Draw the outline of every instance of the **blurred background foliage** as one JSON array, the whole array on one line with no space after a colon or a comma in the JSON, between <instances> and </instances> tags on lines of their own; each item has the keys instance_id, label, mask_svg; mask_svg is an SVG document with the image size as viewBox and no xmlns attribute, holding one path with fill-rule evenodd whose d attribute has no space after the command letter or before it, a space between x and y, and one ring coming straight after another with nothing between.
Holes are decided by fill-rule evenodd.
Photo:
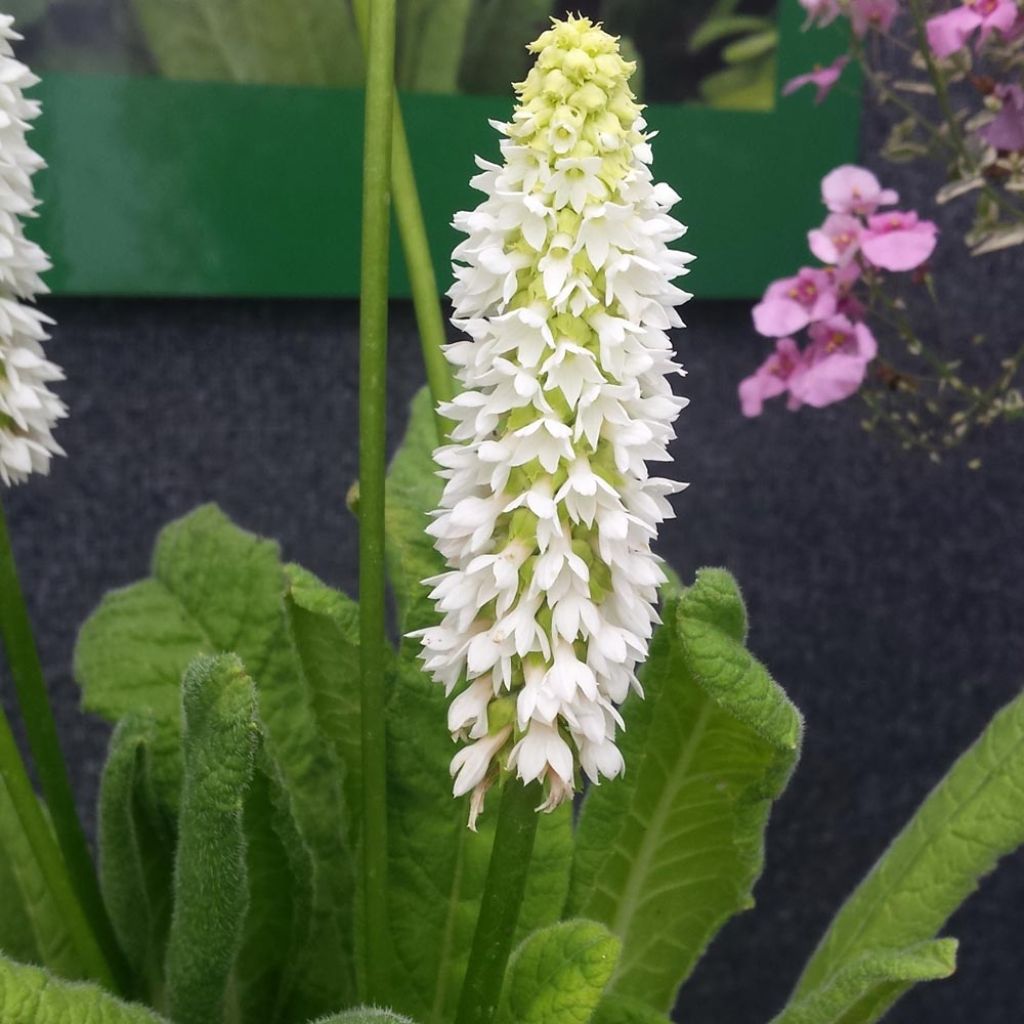
<instances>
[{"instance_id":1,"label":"blurred background foliage","mask_svg":"<svg viewBox=\"0 0 1024 1024\"><path fill-rule=\"evenodd\" d=\"M542 30L549 16L580 12L603 21L609 30L622 36L625 52L639 64L638 90L647 102L702 102L725 109L771 109L776 86L777 0L592 0L568 5L545 0L398 0L397 78L401 90L438 93L505 94L509 82L523 78L529 64L524 45ZM349 0L125 0L8 0L7 7L26 40L19 55L39 72L157 75L174 79L356 88L362 81L362 59Z\"/></svg>"}]
</instances>

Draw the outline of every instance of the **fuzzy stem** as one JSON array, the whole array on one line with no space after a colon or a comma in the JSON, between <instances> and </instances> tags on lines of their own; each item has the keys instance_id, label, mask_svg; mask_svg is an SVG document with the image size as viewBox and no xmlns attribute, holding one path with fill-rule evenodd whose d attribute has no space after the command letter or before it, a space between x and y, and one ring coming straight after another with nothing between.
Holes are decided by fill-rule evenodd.
<instances>
[{"instance_id":1,"label":"fuzzy stem","mask_svg":"<svg viewBox=\"0 0 1024 1024\"><path fill-rule=\"evenodd\" d=\"M114 967L122 984L127 980L126 968L102 900L94 867L85 835L77 815L74 798L47 693L37 649L18 576L4 509L0 501L0 630L30 748L72 890L107 961Z\"/></svg>"},{"instance_id":2,"label":"fuzzy stem","mask_svg":"<svg viewBox=\"0 0 1024 1024\"><path fill-rule=\"evenodd\" d=\"M56 907L82 960L83 965L91 977L113 991L119 991L113 973L73 887L72 879L53 834L44 816L22 761L6 714L0 708L0 784L5 787L26 839Z\"/></svg>"},{"instance_id":3,"label":"fuzzy stem","mask_svg":"<svg viewBox=\"0 0 1024 1024\"><path fill-rule=\"evenodd\" d=\"M455 1024L491 1024L496 1010L526 885L538 822L537 806L543 798L539 784L524 786L516 778L508 778L502 794L490 862Z\"/></svg>"},{"instance_id":4,"label":"fuzzy stem","mask_svg":"<svg viewBox=\"0 0 1024 1024\"><path fill-rule=\"evenodd\" d=\"M428 383L435 408L441 403L450 401L455 391L448 364L443 353L446 335L438 289L410 151L399 101L395 95L392 123L391 185L396 217L411 287L414 308ZM368 45L368 0L356 0L354 10L365 53ZM450 422L435 411L438 439L443 440L452 426Z\"/></svg>"},{"instance_id":5,"label":"fuzzy stem","mask_svg":"<svg viewBox=\"0 0 1024 1024\"><path fill-rule=\"evenodd\" d=\"M385 995L388 972L387 841L385 704L385 536L384 513L386 460L386 376L387 360L390 178L395 38L395 0L373 0L368 27L364 149L360 326L359 474L359 577L363 818L362 844L367 1002L381 1002Z\"/></svg>"}]
</instances>

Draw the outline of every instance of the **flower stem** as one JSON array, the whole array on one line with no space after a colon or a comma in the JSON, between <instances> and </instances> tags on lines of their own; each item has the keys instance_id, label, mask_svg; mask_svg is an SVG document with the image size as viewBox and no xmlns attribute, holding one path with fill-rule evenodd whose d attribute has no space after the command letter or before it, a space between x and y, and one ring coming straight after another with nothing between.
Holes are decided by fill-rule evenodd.
<instances>
[{"instance_id":1,"label":"flower stem","mask_svg":"<svg viewBox=\"0 0 1024 1024\"><path fill-rule=\"evenodd\" d=\"M496 1010L526 885L538 822L537 806L543 798L539 784L523 785L513 777L506 781L500 804L495 836L485 886L455 1024L491 1024Z\"/></svg>"},{"instance_id":2,"label":"flower stem","mask_svg":"<svg viewBox=\"0 0 1024 1024\"><path fill-rule=\"evenodd\" d=\"M37 649L19 581L4 509L0 501L0 630L30 748L66 870L60 878L69 878L73 893L95 938L102 948L105 961L113 965L122 984L126 979L126 968L103 903L87 842L77 814L67 769L61 750L51 707L49 702ZM10 766L5 762L5 777Z\"/></svg>"},{"instance_id":3,"label":"flower stem","mask_svg":"<svg viewBox=\"0 0 1024 1024\"><path fill-rule=\"evenodd\" d=\"M24 834L51 896L87 971L92 978L114 991L119 991L113 973L73 887L72 879L53 834L43 814L21 758L6 714L0 708L0 784L5 787Z\"/></svg>"},{"instance_id":4,"label":"flower stem","mask_svg":"<svg viewBox=\"0 0 1024 1024\"><path fill-rule=\"evenodd\" d=\"M411 287L413 302L428 384L435 408L440 403L450 401L454 394L454 387L448 364L443 354L446 336L438 289L410 151L399 101L395 95L392 123L391 185L396 217ZM355 0L354 11L365 53L368 47L369 0ZM435 412L439 440L443 440L451 427L451 422Z\"/></svg>"},{"instance_id":5,"label":"flower stem","mask_svg":"<svg viewBox=\"0 0 1024 1024\"><path fill-rule=\"evenodd\" d=\"M391 158L395 37L395 0L373 0L368 26L363 189L360 331L359 470L359 577L363 818L362 841L366 983L366 1002L382 1002L386 991L388 957L385 690L385 536L384 513L386 458L386 388L388 305L390 170Z\"/></svg>"}]
</instances>

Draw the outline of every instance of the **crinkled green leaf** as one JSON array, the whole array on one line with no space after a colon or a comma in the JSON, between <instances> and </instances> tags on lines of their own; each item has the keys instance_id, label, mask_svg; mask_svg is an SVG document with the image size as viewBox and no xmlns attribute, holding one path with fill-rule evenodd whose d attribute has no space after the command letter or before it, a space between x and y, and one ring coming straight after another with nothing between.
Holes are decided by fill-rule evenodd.
<instances>
[{"instance_id":1,"label":"crinkled green leaf","mask_svg":"<svg viewBox=\"0 0 1024 1024\"><path fill-rule=\"evenodd\" d=\"M11 922L0 920L0 946L12 956L16 951L25 956L31 956L43 965L63 977L75 979L89 976L74 944L64 924L62 915L51 896L49 888L40 870L3 781L0 776L0 857L4 860L9 879L16 887L21 901L12 906ZM7 903L0 905L0 918L6 918ZM24 929L26 922L31 930L31 941ZM0 1022L5 1019L0 1013Z\"/></svg>"},{"instance_id":2,"label":"crinkled green leaf","mask_svg":"<svg viewBox=\"0 0 1024 1024\"><path fill-rule=\"evenodd\" d=\"M152 742L160 730L155 721L139 714L121 720L112 737L100 787L98 818L100 857L100 879L105 902L121 948L150 996L163 989L163 968L172 902L173 856L175 841L174 823L163 812L150 776Z\"/></svg>"},{"instance_id":3,"label":"crinkled green leaf","mask_svg":"<svg viewBox=\"0 0 1024 1024\"><path fill-rule=\"evenodd\" d=\"M618 958L620 943L603 925L583 920L570 920L547 927L530 935L516 951L510 961L503 987L498 1019L501 1024L588 1024L598 1004Z\"/></svg>"},{"instance_id":4,"label":"crinkled green leaf","mask_svg":"<svg viewBox=\"0 0 1024 1024\"><path fill-rule=\"evenodd\" d=\"M568 912L603 922L624 942L611 992L639 999L658 1011L670 1010L678 987L727 918L753 905L751 890L762 869L764 832L771 804L785 786L798 755L802 726L798 711L744 646L746 616L737 586L725 571L704 569L679 601L667 603L643 673L646 700L631 697L624 707L622 750L627 768L623 779L592 787L584 800L577 835Z\"/></svg>"},{"instance_id":5,"label":"crinkled green leaf","mask_svg":"<svg viewBox=\"0 0 1024 1024\"><path fill-rule=\"evenodd\" d=\"M396 82L400 88L412 91L443 93L456 93L464 41L473 0L397 0L398 29L396 45Z\"/></svg>"},{"instance_id":6,"label":"crinkled green leaf","mask_svg":"<svg viewBox=\"0 0 1024 1024\"><path fill-rule=\"evenodd\" d=\"M7 1024L164 1024L163 1019L144 1007L125 1003L113 997L96 985L61 981L42 969L21 965L0 957L0 1020Z\"/></svg>"},{"instance_id":7,"label":"crinkled green leaf","mask_svg":"<svg viewBox=\"0 0 1024 1024\"><path fill-rule=\"evenodd\" d=\"M997 714L976 743L962 755L840 910L802 974L796 992L797 999L827 984L849 965L879 950L904 949L933 938L953 912L977 887L979 879L991 871L1001 857L1024 844L1024 693ZM892 994L888 1006L901 994L901 988Z\"/></svg>"},{"instance_id":8,"label":"crinkled green leaf","mask_svg":"<svg viewBox=\"0 0 1024 1024\"><path fill-rule=\"evenodd\" d=\"M304 0L286 3L270 0L132 0L139 22L161 72L169 78L257 83L356 87L362 82L363 69L361 50L349 4L340 0Z\"/></svg>"},{"instance_id":9,"label":"crinkled green leaf","mask_svg":"<svg viewBox=\"0 0 1024 1024\"><path fill-rule=\"evenodd\" d=\"M157 541L151 578L108 595L80 631L74 664L86 707L114 720L136 710L146 710L161 726L154 740L153 772L163 801L173 808L180 783L179 692L182 672L195 654L232 650L238 653L255 682L267 753L277 767L304 848L290 851L294 859L312 855L314 898L311 932L300 987L311 1015L355 999L351 924L354 885L339 764L317 721L314 701L290 637L284 609L285 576L276 544L235 527L216 506L206 505L165 528Z\"/></svg>"},{"instance_id":10,"label":"crinkled green leaf","mask_svg":"<svg viewBox=\"0 0 1024 1024\"><path fill-rule=\"evenodd\" d=\"M523 79L532 59L525 49L546 27L554 6L551 0L520 0L512 5L505 0L475 0L472 14L467 28L464 53L459 79L462 91L507 96L509 91L509 83Z\"/></svg>"},{"instance_id":11,"label":"crinkled green leaf","mask_svg":"<svg viewBox=\"0 0 1024 1024\"><path fill-rule=\"evenodd\" d=\"M468 798L453 799L448 764L455 751L446 727L446 700L442 689L407 661L401 664L388 711L389 888L390 916L394 952L389 1005L425 1024L438 1024L453 1019L482 895L494 832L494 807L484 811L477 834L467 828ZM557 920L566 895L572 844L570 809L567 804L556 813L541 817L527 890L520 913L518 936Z\"/></svg>"},{"instance_id":12,"label":"crinkled green leaf","mask_svg":"<svg viewBox=\"0 0 1024 1024\"><path fill-rule=\"evenodd\" d=\"M672 1024L668 1017L652 1008L640 1000L612 994L602 998L590 1024Z\"/></svg>"},{"instance_id":13,"label":"crinkled green leaf","mask_svg":"<svg viewBox=\"0 0 1024 1024\"><path fill-rule=\"evenodd\" d=\"M772 1024L874 1024L907 988L918 982L947 978L955 972L957 944L955 940L944 939L925 942L903 949L870 953L845 965L825 984L793 1002L773 1020Z\"/></svg>"},{"instance_id":14,"label":"crinkled green leaf","mask_svg":"<svg viewBox=\"0 0 1024 1024\"><path fill-rule=\"evenodd\" d=\"M438 618L422 580L444 571L444 560L434 548L434 539L424 532L430 522L429 513L438 507L443 485L431 455L438 442L430 393L424 387L412 402L405 436L389 467L386 492L386 560L397 611L399 633L403 638L402 649L412 657L419 648L418 641L404 639L407 633L435 623Z\"/></svg>"},{"instance_id":15,"label":"crinkled green leaf","mask_svg":"<svg viewBox=\"0 0 1024 1024\"><path fill-rule=\"evenodd\" d=\"M359 606L345 595L325 584L311 573L296 565L287 565L288 586L286 602L292 638L301 661L317 719L325 736L333 745L335 754L343 772L343 788L351 835L358 834L358 818L361 807L361 703L359 661Z\"/></svg>"},{"instance_id":16,"label":"crinkled green leaf","mask_svg":"<svg viewBox=\"0 0 1024 1024\"><path fill-rule=\"evenodd\" d=\"M248 898L243 806L252 779L258 734L254 687L235 655L196 658L183 680L183 740L184 774L175 869L174 909L166 953L167 1007L175 1024L219 1024L223 1019L231 970L242 940Z\"/></svg>"}]
</instances>

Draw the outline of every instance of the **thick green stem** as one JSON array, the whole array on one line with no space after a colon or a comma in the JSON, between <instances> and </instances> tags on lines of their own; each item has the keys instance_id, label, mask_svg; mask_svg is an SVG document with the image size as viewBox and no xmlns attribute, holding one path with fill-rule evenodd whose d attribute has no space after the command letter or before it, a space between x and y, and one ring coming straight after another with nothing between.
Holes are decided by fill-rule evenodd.
<instances>
[{"instance_id":1,"label":"thick green stem","mask_svg":"<svg viewBox=\"0 0 1024 1024\"><path fill-rule=\"evenodd\" d=\"M506 782L501 799L492 853L455 1024L490 1024L496 1011L528 876L538 821L537 805L543 800L539 784L524 786L513 777Z\"/></svg>"},{"instance_id":2,"label":"thick green stem","mask_svg":"<svg viewBox=\"0 0 1024 1024\"><path fill-rule=\"evenodd\" d=\"M0 779L6 789L27 841L53 900L87 971L93 979L116 991L117 986L111 969L77 897L64 859L42 811L22 761L6 715L0 708Z\"/></svg>"},{"instance_id":3,"label":"thick green stem","mask_svg":"<svg viewBox=\"0 0 1024 1024\"><path fill-rule=\"evenodd\" d=\"M359 572L363 790L363 830L362 841L366 983L368 1002L381 1002L386 994L388 956L386 759L385 710L385 536L384 513L386 458L386 375L387 363L390 173L392 130L395 29L395 0L373 0L369 18L364 150L360 324L359 483Z\"/></svg>"},{"instance_id":4,"label":"thick green stem","mask_svg":"<svg viewBox=\"0 0 1024 1024\"><path fill-rule=\"evenodd\" d=\"M391 168L392 197L410 283L428 384L436 408L439 403L450 401L454 393L453 381L443 351L446 339L443 313L409 147L399 103L396 95L392 117L392 145ZM365 51L368 44L368 0L355 0L354 9ZM450 421L436 413L439 440L445 437L451 426Z\"/></svg>"},{"instance_id":5,"label":"thick green stem","mask_svg":"<svg viewBox=\"0 0 1024 1024\"><path fill-rule=\"evenodd\" d=\"M62 754L34 637L19 581L4 510L0 502L0 630L31 752L59 845L75 895L108 961L114 966L120 982L126 982L126 969L103 903L87 842L77 814L66 765Z\"/></svg>"}]
</instances>

